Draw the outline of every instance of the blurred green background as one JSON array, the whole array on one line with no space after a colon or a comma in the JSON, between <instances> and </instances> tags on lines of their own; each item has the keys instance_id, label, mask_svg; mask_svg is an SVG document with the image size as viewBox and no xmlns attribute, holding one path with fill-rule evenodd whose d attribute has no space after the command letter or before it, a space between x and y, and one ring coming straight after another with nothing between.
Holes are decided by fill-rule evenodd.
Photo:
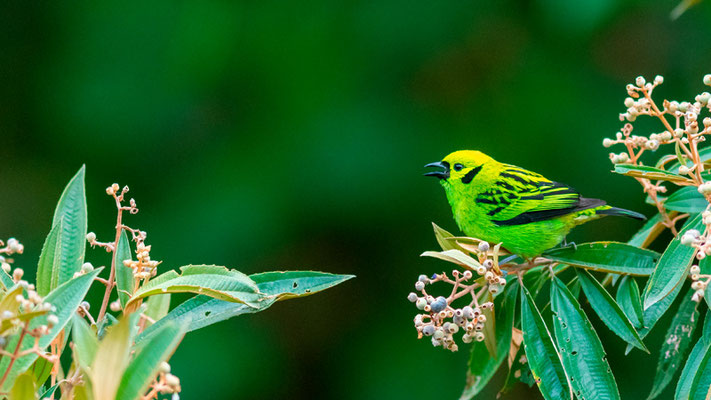
<instances>
[{"instance_id":1,"label":"blurred green background","mask_svg":"<svg viewBox=\"0 0 711 400\"><path fill-rule=\"evenodd\" d=\"M18 236L27 248L17 265L33 270L62 187L84 162L87 166L89 229L110 238L116 211L103 189L112 183L128 184L142 211L127 223L148 231L153 258L164 260L163 269L199 262L226 265L249 273L277 269L308 269L357 274L358 278L319 295L277 305L265 313L241 317L189 334L172 359L173 370L182 380L183 398L296 399L456 398L463 387L467 350L452 354L418 340L411 322L416 310L405 298L418 274L442 271L448 264L418 257L422 251L436 249L430 221L456 232L443 192L433 179L422 178L423 166L456 149L479 149L501 160L529 168L619 206L652 214L634 180L613 175L601 140L619 130L625 84L638 75L664 75L667 81L656 94L686 101L702 90L701 77L710 71L711 5L703 3L672 22L669 17L675 1L456 1L416 2L397 0L331 2L319 0L295 2L255 1L49 2L8 1L0 5L0 185L0 237ZM600 328L623 397L636 398L648 392L653 370L657 354L622 356L624 343ZM640 226L634 221L610 218L577 229L571 240L624 240ZM96 248L87 256L96 266L108 263L107 254ZM537 398L536 391L520 387L505 398ZM649 340L653 349L661 342L659 327ZM480 398L495 398L496 382Z\"/></svg>"}]
</instances>

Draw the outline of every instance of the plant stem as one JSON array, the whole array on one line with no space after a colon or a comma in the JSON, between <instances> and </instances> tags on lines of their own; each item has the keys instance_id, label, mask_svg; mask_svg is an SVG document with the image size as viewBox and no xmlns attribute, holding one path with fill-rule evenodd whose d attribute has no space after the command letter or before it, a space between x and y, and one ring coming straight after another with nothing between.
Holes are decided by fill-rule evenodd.
<instances>
[{"instance_id":1,"label":"plant stem","mask_svg":"<svg viewBox=\"0 0 711 400\"><path fill-rule=\"evenodd\" d=\"M123 210L119 198L114 195L118 209L117 214L116 232L113 250L109 280L108 281L99 314L97 318L97 322L101 322L104 318L109 301L112 290L114 285L116 272L116 262L118 245L123 227L122 222L122 212Z\"/></svg>"},{"instance_id":2,"label":"plant stem","mask_svg":"<svg viewBox=\"0 0 711 400\"><path fill-rule=\"evenodd\" d=\"M8 366L0 380L0 387L2 387L8 376L15 362L18 358L18 356L23 340L27 333L27 329L30 321L28 320L23 328L21 333L17 344Z\"/></svg>"}]
</instances>

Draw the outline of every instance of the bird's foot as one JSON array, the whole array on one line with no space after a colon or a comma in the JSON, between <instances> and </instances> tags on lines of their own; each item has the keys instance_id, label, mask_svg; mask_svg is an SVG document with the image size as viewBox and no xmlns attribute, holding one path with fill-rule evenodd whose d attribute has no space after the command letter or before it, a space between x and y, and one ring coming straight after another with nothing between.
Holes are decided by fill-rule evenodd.
<instances>
[{"instance_id":1,"label":"bird's foot","mask_svg":"<svg viewBox=\"0 0 711 400\"><path fill-rule=\"evenodd\" d=\"M562 248L573 247L574 250L577 251L577 246L575 242L572 242L568 243L566 239L564 239L561 245Z\"/></svg>"}]
</instances>

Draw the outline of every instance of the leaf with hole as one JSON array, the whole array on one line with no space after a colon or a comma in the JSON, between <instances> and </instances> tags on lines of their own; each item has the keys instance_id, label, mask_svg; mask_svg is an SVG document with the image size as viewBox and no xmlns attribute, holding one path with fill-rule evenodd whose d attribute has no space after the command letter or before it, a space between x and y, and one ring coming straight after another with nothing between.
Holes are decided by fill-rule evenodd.
<instances>
[{"instance_id":1,"label":"leaf with hole","mask_svg":"<svg viewBox=\"0 0 711 400\"><path fill-rule=\"evenodd\" d=\"M691 300L693 291L689 291L685 296L667 331L663 342L659 352L659 358L651 392L647 398L649 400L653 399L660 395L665 388L672 380L675 374L681 366L684 361L691 342L692 337L699 318L699 312L697 308L698 303Z\"/></svg>"},{"instance_id":2,"label":"leaf with hole","mask_svg":"<svg viewBox=\"0 0 711 400\"><path fill-rule=\"evenodd\" d=\"M525 353L528 360L528 364L534 376L543 397L547 400L557 400L565 398L573 398L569 379L565 372L559 352L555 345L548 329L531 295L526 288L521 286L521 326L523 334Z\"/></svg>"},{"instance_id":3,"label":"leaf with hole","mask_svg":"<svg viewBox=\"0 0 711 400\"><path fill-rule=\"evenodd\" d=\"M674 400L704 400L711 384L711 350L711 338L708 334L711 326L711 316L707 313L704 323L704 332L693 348L684 366L677 384Z\"/></svg>"},{"instance_id":4,"label":"leaf with hole","mask_svg":"<svg viewBox=\"0 0 711 400\"><path fill-rule=\"evenodd\" d=\"M553 319L555 336L565 370L569 377L575 395L579 398L600 399L620 399L619 393L616 382L606 358L604 350L598 336L587 317L580 307L579 303L560 279L553 277L551 285L551 307L554 315Z\"/></svg>"},{"instance_id":5,"label":"leaf with hole","mask_svg":"<svg viewBox=\"0 0 711 400\"><path fill-rule=\"evenodd\" d=\"M186 333L239 315L258 312L267 308L277 301L306 296L325 290L353 278L353 275L342 275L313 271L286 271L284 272L267 272L250 275L251 279L255 282L260 292L266 295L265 300L260 303L260 308L255 308L243 304L228 302L200 295L189 299L172 310L164 317L145 329L143 333L138 336L137 341L141 341L151 336L160 326L173 320L180 325L185 325Z\"/></svg>"}]
</instances>

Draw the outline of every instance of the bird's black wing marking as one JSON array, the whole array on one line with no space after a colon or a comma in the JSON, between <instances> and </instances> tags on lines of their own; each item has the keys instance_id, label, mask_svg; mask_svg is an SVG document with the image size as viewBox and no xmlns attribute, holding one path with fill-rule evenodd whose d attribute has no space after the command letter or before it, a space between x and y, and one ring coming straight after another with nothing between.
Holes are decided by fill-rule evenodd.
<instances>
[{"instance_id":1,"label":"bird's black wing marking","mask_svg":"<svg viewBox=\"0 0 711 400\"><path fill-rule=\"evenodd\" d=\"M584 198L580 198L578 203L574 206L565 208L535 211L524 212L511 219L499 221L493 221L496 225L501 226L521 225L524 224L552 219L561 216L566 215L571 213L601 206L606 204L605 201L598 199Z\"/></svg>"}]
</instances>

